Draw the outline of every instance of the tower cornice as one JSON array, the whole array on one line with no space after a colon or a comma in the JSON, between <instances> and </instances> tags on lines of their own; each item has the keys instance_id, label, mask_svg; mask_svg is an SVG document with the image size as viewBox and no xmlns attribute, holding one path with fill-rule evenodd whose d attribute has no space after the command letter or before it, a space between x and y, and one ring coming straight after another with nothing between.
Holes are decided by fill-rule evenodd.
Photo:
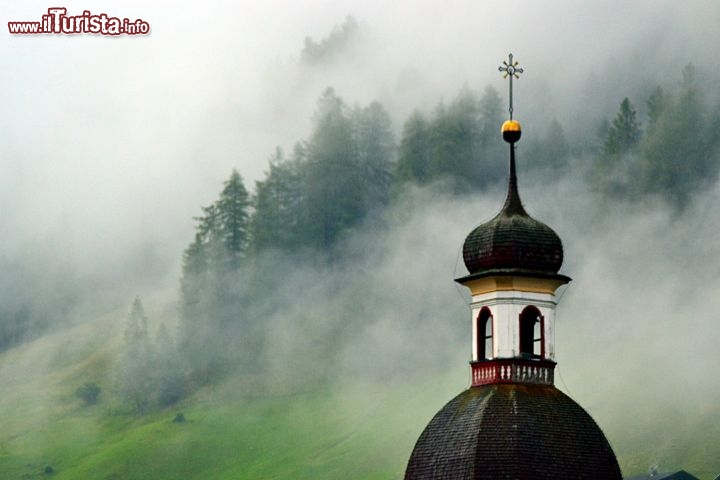
<instances>
[{"instance_id":1,"label":"tower cornice","mask_svg":"<svg viewBox=\"0 0 720 480\"><path fill-rule=\"evenodd\" d=\"M469 288L473 296L495 291L508 290L514 290L528 292L554 294L559 287L570 282L572 278L559 274L553 274L542 272L529 272L525 271L521 272L510 270L505 271L499 270L468 275L457 279L455 281Z\"/></svg>"}]
</instances>

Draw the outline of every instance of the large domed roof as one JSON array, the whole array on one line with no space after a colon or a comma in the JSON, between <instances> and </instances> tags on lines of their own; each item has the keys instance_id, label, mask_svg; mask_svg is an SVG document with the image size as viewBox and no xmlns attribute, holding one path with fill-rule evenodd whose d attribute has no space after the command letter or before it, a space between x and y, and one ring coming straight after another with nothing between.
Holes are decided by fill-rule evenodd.
<instances>
[{"instance_id":1,"label":"large domed roof","mask_svg":"<svg viewBox=\"0 0 720 480\"><path fill-rule=\"evenodd\" d=\"M549 480L576 479L621 480L622 476L615 456L602 431L582 407L553 386L509 384L497 384L470 388L453 399L435 415L418 440L406 469L405 480L420 479L438 479Z\"/></svg>"},{"instance_id":2,"label":"large domed roof","mask_svg":"<svg viewBox=\"0 0 720 480\"><path fill-rule=\"evenodd\" d=\"M528 215L521 203L517 187L515 167L514 151L511 147L510 176L507 198L501 212L491 220L477 227L466 237L463 247L463 258L470 275L500 272L514 273L547 274L556 275L563 262L563 247L560 238L550 227Z\"/></svg>"}]
</instances>

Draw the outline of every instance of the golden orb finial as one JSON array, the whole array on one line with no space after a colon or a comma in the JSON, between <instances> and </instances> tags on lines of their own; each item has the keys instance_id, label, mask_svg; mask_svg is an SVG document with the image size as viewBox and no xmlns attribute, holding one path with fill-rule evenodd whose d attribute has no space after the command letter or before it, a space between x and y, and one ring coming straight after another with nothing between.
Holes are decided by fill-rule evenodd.
<instances>
[{"instance_id":1,"label":"golden orb finial","mask_svg":"<svg viewBox=\"0 0 720 480\"><path fill-rule=\"evenodd\" d=\"M503 138L506 142L513 144L519 140L521 136L521 126L519 122L515 120L506 120L502 125L501 130Z\"/></svg>"}]
</instances>

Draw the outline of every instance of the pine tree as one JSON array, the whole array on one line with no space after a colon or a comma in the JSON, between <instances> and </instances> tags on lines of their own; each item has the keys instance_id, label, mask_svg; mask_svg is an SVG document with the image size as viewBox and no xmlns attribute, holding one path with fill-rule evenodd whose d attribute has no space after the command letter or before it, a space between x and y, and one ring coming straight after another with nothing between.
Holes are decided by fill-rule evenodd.
<instances>
[{"instance_id":1,"label":"pine tree","mask_svg":"<svg viewBox=\"0 0 720 480\"><path fill-rule=\"evenodd\" d=\"M214 206L213 221L214 226L217 230L216 236L223 248L224 263L231 269L237 269L245 251L248 240L248 229L249 217L248 210L250 203L248 194L241 177L237 170L233 170L229 179L225 182L219 198Z\"/></svg>"},{"instance_id":2,"label":"pine tree","mask_svg":"<svg viewBox=\"0 0 720 480\"><path fill-rule=\"evenodd\" d=\"M549 124L544 135L531 160L534 165L532 166L548 169L552 171L554 175L558 175L563 167L567 164L569 153L569 147L562 126L557 119L553 119Z\"/></svg>"},{"instance_id":3,"label":"pine tree","mask_svg":"<svg viewBox=\"0 0 720 480\"><path fill-rule=\"evenodd\" d=\"M481 143L486 145L502 137L498 134L503 120L502 101L498 91L493 87L489 85L485 89L482 96L479 101L478 105L479 115L479 134Z\"/></svg>"},{"instance_id":4,"label":"pine tree","mask_svg":"<svg viewBox=\"0 0 720 480\"><path fill-rule=\"evenodd\" d=\"M241 304L245 299L240 293L245 286L241 276L249 235L249 198L238 172L233 170L230 177L224 184L218 200L209 206L202 208L203 215L196 218L196 232L194 240L184 252L180 290L181 294L180 342L196 371L202 371L201 377L207 379L215 365L222 362L223 351L210 349L209 345L224 337L230 325L241 322Z\"/></svg>"},{"instance_id":5,"label":"pine tree","mask_svg":"<svg viewBox=\"0 0 720 480\"><path fill-rule=\"evenodd\" d=\"M655 94L652 114L653 126L643 142L641 148L643 155L642 174L640 187L644 192L658 194L668 199L675 206L681 209L685 207L692 193L706 186L717 177L717 169L712 163L712 147L707 143L713 134L707 131L706 119L707 115L697 87L694 68L689 64L683 71L683 78L678 95Z\"/></svg>"},{"instance_id":6,"label":"pine tree","mask_svg":"<svg viewBox=\"0 0 720 480\"><path fill-rule=\"evenodd\" d=\"M125 327L125 342L124 351L121 359L120 378L121 391L125 400L131 404L136 413L143 414L148 411L152 403L153 381L153 354L149 340L147 318L140 298L136 297L132 305Z\"/></svg>"},{"instance_id":7,"label":"pine tree","mask_svg":"<svg viewBox=\"0 0 720 480\"><path fill-rule=\"evenodd\" d=\"M392 171L395 159L395 142L390 117L380 103L374 102L364 108L356 108L351 118L353 126L353 141L354 151L352 169L355 177L363 208L360 216L377 207L386 205L389 200L389 193L393 178Z\"/></svg>"},{"instance_id":8,"label":"pine tree","mask_svg":"<svg viewBox=\"0 0 720 480\"><path fill-rule=\"evenodd\" d=\"M299 218L303 201L301 169L302 145L296 145L294 160L286 160L281 149L277 148L269 163L269 169L264 180L256 182L255 193L252 201L253 205L253 213L250 224L252 252L257 253L269 249L276 249L290 252L299 249L302 243L302 238L299 232Z\"/></svg>"},{"instance_id":9,"label":"pine tree","mask_svg":"<svg viewBox=\"0 0 720 480\"><path fill-rule=\"evenodd\" d=\"M155 369L155 389L157 393L157 401L161 407L173 404L182 398L185 393L185 386L182 366L183 364L172 337L166 327L165 323L161 323L156 336L155 345L156 354L155 358L156 362Z\"/></svg>"},{"instance_id":10,"label":"pine tree","mask_svg":"<svg viewBox=\"0 0 720 480\"><path fill-rule=\"evenodd\" d=\"M659 85L648 99L646 103L647 107L648 123L648 134L652 134L655 127L663 112L670 102L671 99Z\"/></svg>"},{"instance_id":11,"label":"pine tree","mask_svg":"<svg viewBox=\"0 0 720 480\"><path fill-rule=\"evenodd\" d=\"M352 176L353 156L352 127L345 104L332 88L328 88L319 100L317 110L314 116L314 129L307 148L307 160L303 175L305 195L301 219L301 228L305 238L306 245L321 250L328 248L333 244L340 232L349 226L359 216L361 208L361 196L357 191L357 185Z\"/></svg>"},{"instance_id":12,"label":"pine tree","mask_svg":"<svg viewBox=\"0 0 720 480\"><path fill-rule=\"evenodd\" d=\"M126 346L130 349L140 350L145 348L148 340L148 330L147 319L141 299L137 296L133 302L126 324L125 331L125 338Z\"/></svg>"},{"instance_id":13,"label":"pine tree","mask_svg":"<svg viewBox=\"0 0 720 480\"><path fill-rule=\"evenodd\" d=\"M429 179L448 178L453 180L457 192L475 192L505 175L505 164L502 160L506 155L501 137L498 133L501 123L500 97L495 89L488 86L479 100L473 91L465 86L448 108L441 102L435 110L430 130L430 153L428 175Z\"/></svg>"},{"instance_id":14,"label":"pine tree","mask_svg":"<svg viewBox=\"0 0 720 480\"><path fill-rule=\"evenodd\" d=\"M487 86L478 104L479 114L479 142L476 148L476 159L479 169L474 188L482 188L492 184L496 184L498 180L504 179L507 173L507 165L505 160L507 156L507 146L499 132L504 118L501 98L497 90L491 86Z\"/></svg>"},{"instance_id":15,"label":"pine tree","mask_svg":"<svg viewBox=\"0 0 720 480\"><path fill-rule=\"evenodd\" d=\"M440 105L437 110L431 140L433 145L430 166L433 177L440 178L444 176L454 180L456 188L460 191L470 190L477 185L477 181L480 176L480 168L477 156L478 152L479 134L478 101L473 92L465 86L447 109Z\"/></svg>"},{"instance_id":16,"label":"pine tree","mask_svg":"<svg viewBox=\"0 0 720 480\"><path fill-rule=\"evenodd\" d=\"M636 152L642 134L635 109L627 97L621 103L618 111L608 129L601 153L595 160L591 173L594 187L608 195L632 197L637 196L641 189L637 184L639 167Z\"/></svg>"},{"instance_id":17,"label":"pine tree","mask_svg":"<svg viewBox=\"0 0 720 480\"><path fill-rule=\"evenodd\" d=\"M436 109L430 135L431 149L429 167L430 175L432 179L447 178L453 180L457 191L464 191L472 189L480 175L480 169L476 156L479 137L479 128L477 114L477 100L469 89L463 89L450 106L446 107L441 102Z\"/></svg>"},{"instance_id":18,"label":"pine tree","mask_svg":"<svg viewBox=\"0 0 720 480\"><path fill-rule=\"evenodd\" d=\"M429 166L430 156L429 125L426 119L417 109L406 121L403 128L403 132L399 150L399 154L397 170L397 178L400 183L409 182L414 182L421 185L428 183L430 179Z\"/></svg>"},{"instance_id":19,"label":"pine tree","mask_svg":"<svg viewBox=\"0 0 720 480\"><path fill-rule=\"evenodd\" d=\"M640 125L636 118L636 111L627 97L621 103L620 108L608 132L603 152L604 156L619 156L630 152L638 143L641 137Z\"/></svg>"}]
</instances>

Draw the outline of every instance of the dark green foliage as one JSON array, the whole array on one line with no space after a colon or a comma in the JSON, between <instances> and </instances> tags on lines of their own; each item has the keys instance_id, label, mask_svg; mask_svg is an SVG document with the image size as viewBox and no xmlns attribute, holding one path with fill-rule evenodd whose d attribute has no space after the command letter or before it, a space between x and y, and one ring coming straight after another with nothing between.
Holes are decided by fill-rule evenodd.
<instances>
[{"instance_id":1,"label":"dark green foliage","mask_svg":"<svg viewBox=\"0 0 720 480\"><path fill-rule=\"evenodd\" d=\"M233 367L260 373L268 342L264 322L279 307L266 299L266 293L298 265L322 264L340 268L335 255L349 233L362 224L366 228L392 199L388 194L395 181L395 193L402 196L404 183L424 185L440 180L458 193L478 192L489 185L496 185L507 176L507 147L498 131L503 120L500 95L488 86L480 97L467 87L447 106L441 102L430 117L415 111L404 124L401 142L397 153L389 116L378 102L351 108L329 87L319 99L309 139L297 143L289 157L278 147L271 157L265 178L257 182L251 203L236 171L225 184L218 201L205 208L197 221L195 238L184 253L183 263L180 344L190 377L197 383L207 382ZM677 93L655 90L648 100L647 130L643 132L635 109L628 97L622 101L613 121L600 123L601 143L589 138L573 139L573 151L596 151L592 180L600 193L633 199L656 194L682 206L693 188L715 177L719 114L708 120L690 80ZM539 135L526 137L527 144L518 150L526 181L550 181L569 172L571 149L561 124L555 119L535 128ZM162 405L177 401L190 386L179 372L157 381L162 390L157 402ZM351 327L332 324L332 348L351 335ZM690 166L689 171L679 171L678 165ZM170 358L165 363L183 364Z\"/></svg>"},{"instance_id":2,"label":"dark green foliage","mask_svg":"<svg viewBox=\"0 0 720 480\"><path fill-rule=\"evenodd\" d=\"M635 109L629 99L625 98L621 103L618 111L611 124L604 120L599 130L600 135L605 132L602 149L595 161L591 171L592 183L596 189L606 195L630 198L636 198L641 194L639 185L633 182L638 180L640 164L638 153L638 145L642 138L642 133Z\"/></svg>"},{"instance_id":3,"label":"dark green foliage","mask_svg":"<svg viewBox=\"0 0 720 480\"><path fill-rule=\"evenodd\" d=\"M602 154L597 158L593 169L595 186L604 193L635 199L652 196L663 199L678 210L685 208L693 195L703 190L717 179L718 171L717 145L720 140L720 120L717 116L710 118L695 80L694 68L689 64L683 71L683 79L678 88L671 92L667 92L658 86L647 99L647 128L644 134L640 130L635 111L628 99L624 100L616 117L608 131Z\"/></svg>"},{"instance_id":4,"label":"dark green foliage","mask_svg":"<svg viewBox=\"0 0 720 480\"><path fill-rule=\"evenodd\" d=\"M291 160L286 160L279 149L271 159L270 170L265 180L257 183L253 203L255 210L252 220L252 251L259 252L268 249L278 249L290 252L306 249L321 251L332 246L340 234L364 219L368 213L388 203L392 176L395 148L389 116L377 101L364 108L357 107L351 110L332 89L327 89L319 100L317 110L313 118L314 127L310 140L305 144L298 144Z\"/></svg>"},{"instance_id":5,"label":"dark green foliage","mask_svg":"<svg viewBox=\"0 0 720 480\"><path fill-rule=\"evenodd\" d=\"M237 268L245 250L248 239L248 219L249 197L238 172L233 170L229 179L225 182L219 198L215 205L215 226L222 248L224 256L223 261L227 263L225 268ZM210 231L210 237L215 235Z\"/></svg>"},{"instance_id":6,"label":"dark green foliage","mask_svg":"<svg viewBox=\"0 0 720 480\"><path fill-rule=\"evenodd\" d=\"M495 89L487 86L480 100L471 89L464 87L448 107L442 102L436 107L431 121L427 122L421 113L416 111L405 123L398 162L398 181L423 184L442 179L450 180L457 192L474 192L504 176L506 165L502 141L498 132L502 123L500 97Z\"/></svg>"},{"instance_id":7,"label":"dark green foliage","mask_svg":"<svg viewBox=\"0 0 720 480\"><path fill-rule=\"evenodd\" d=\"M682 208L687 204L690 196L716 179L717 173L717 166L712 155L719 132L708 129L707 112L700 98L692 66L687 66L683 71L683 79L679 93L671 97L658 91L649 100L648 109L651 113L652 127L641 144L643 173L641 187L644 192L660 195L670 200L673 205Z\"/></svg>"},{"instance_id":8,"label":"dark green foliage","mask_svg":"<svg viewBox=\"0 0 720 480\"><path fill-rule=\"evenodd\" d=\"M295 148L294 158L290 160L285 159L282 151L279 147L269 161L269 169L264 180L256 182L253 204L255 213L252 217L250 222L252 252L256 253L269 249L292 251L299 249L302 245L303 238L299 228L299 217L303 200L302 179L302 163L304 159L304 149L300 143Z\"/></svg>"},{"instance_id":9,"label":"dark green foliage","mask_svg":"<svg viewBox=\"0 0 720 480\"><path fill-rule=\"evenodd\" d=\"M262 270L268 266L260 259L287 255L289 259L324 258L341 236L387 204L392 183L396 149L389 116L378 102L350 109L332 89L327 89L319 100L309 141L298 143L289 160L279 147L272 157L266 177L257 183L252 200L253 214L248 218L248 203L237 171L226 183L219 200L203 210L203 215L197 219L195 238L184 253L181 283L181 347L194 383L205 383L223 371L228 362L242 362L245 367L258 364L263 346L262 317L254 310L264 308L254 299L263 298L266 278L276 279ZM168 387L160 402L171 402L184 392L174 395L176 382L169 379L161 382ZM232 231L238 232L240 241L233 241ZM270 261L271 268L277 268L277 263Z\"/></svg>"},{"instance_id":10,"label":"dark green foliage","mask_svg":"<svg viewBox=\"0 0 720 480\"><path fill-rule=\"evenodd\" d=\"M395 157L396 144L392 129L392 123L389 116L380 103L372 102L369 106L362 108L355 108L350 116L353 129L353 151L354 174L363 210L363 215L367 212L387 204L389 200L388 194L393 180L392 170Z\"/></svg>"},{"instance_id":11,"label":"dark green foliage","mask_svg":"<svg viewBox=\"0 0 720 480\"><path fill-rule=\"evenodd\" d=\"M478 107L479 111L479 131L481 146L488 147L494 144L499 145L498 139L500 138L498 134L503 120L502 100L497 90L488 84L485 88L482 96L479 101Z\"/></svg>"},{"instance_id":12,"label":"dark green foliage","mask_svg":"<svg viewBox=\"0 0 720 480\"><path fill-rule=\"evenodd\" d=\"M181 285L182 302L181 306L183 319L193 323L204 312L204 305L213 303L216 297L223 294L224 275L233 274L240 268L249 242L250 228L249 212L250 200L239 173L234 169L229 178L224 184L218 200L211 205L202 208L203 215L196 218L196 233L193 241L184 252Z\"/></svg>"},{"instance_id":13,"label":"dark green foliage","mask_svg":"<svg viewBox=\"0 0 720 480\"><path fill-rule=\"evenodd\" d=\"M86 405L93 405L97 403L101 390L99 386L94 382L88 382L77 388L76 393L76 397L81 399Z\"/></svg>"},{"instance_id":14,"label":"dark green foliage","mask_svg":"<svg viewBox=\"0 0 720 480\"><path fill-rule=\"evenodd\" d=\"M184 359L178 351L173 340L164 324L160 325L155 341L152 341L148 332L148 322L141 300L137 297L133 303L126 325L125 334L125 344L120 360L118 375L121 396L131 407L135 414L145 414L155 407L164 407L179 401L186 394L186 385L183 371Z\"/></svg>"},{"instance_id":15,"label":"dark green foliage","mask_svg":"<svg viewBox=\"0 0 720 480\"><path fill-rule=\"evenodd\" d=\"M641 138L642 134L635 109L629 99L625 98L621 103L618 111L611 124L605 124L607 131L603 144L602 150L595 162L592 173L595 186L607 195L630 197L634 198L638 193L628 181L637 176L638 161L636 153L638 144Z\"/></svg>"},{"instance_id":16,"label":"dark green foliage","mask_svg":"<svg viewBox=\"0 0 720 480\"><path fill-rule=\"evenodd\" d=\"M426 119L417 109L406 121L403 128L402 138L399 149L397 176L398 181L402 183L407 182L412 182L422 185L427 183L430 179L429 167L430 153L430 127Z\"/></svg>"},{"instance_id":17,"label":"dark green foliage","mask_svg":"<svg viewBox=\"0 0 720 480\"><path fill-rule=\"evenodd\" d=\"M648 127L648 133L654 133L654 128L669 102L671 98L670 96L666 94L662 88L657 86L652 95L648 98L647 103Z\"/></svg>"},{"instance_id":18,"label":"dark green foliage","mask_svg":"<svg viewBox=\"0 0 720 480\"><path fill-rule=\"evenodd\" d=\"M205 383L225 360L223 346L234 340L233 331L238 329L244 324L245 318L242 314L246 299L244 273L252 226L249 214L250 200L239 173L233 170L229 178L224 184L217 201L202 209L203 215L197 218L195 238L184 252L182 275L180 285L181 298L180 313L180 346L191 367L191 373L196 382ZM166 378L160 379L161 388L160 404L171 404L184 393L184 385L176 372Z\"/></svg>"},{"instance_id":19,"label":"dark green foliage","mask_svg":"<svg viewBox=\"0 0 720 480\"><path fill-rule=\"evenodd\" d=\"M564 133L564 129L557 119L553 119L547 126L544 133L539 139L529 142L520 149L521 164L525 170L529 172L532 176L538 175L543 179L551 179L563 175L567 166L569 157L569 146Z\"/></svg>"},{"instance_id":20,"label":"dark green foliage","mask_svg":"<svg viewBox=\"0 0 720 480\"><path fill-rule=\"evenodd\" d=\"M203 213L202 217L196 217L197 222L195 239L185 252L185 261L183 272L191 276L197 276L211 268L218 271L238 268L247 245L249 234L249 216L248 211L250 203L249 196L237 171L233 170L229 178L224 184L218 200L211 205L202 208Z\"/></svg>"},{"instance_id":21,"label":"dark green foliage","mask_svg":"<svg viewBox=\"0 0 720 480\"><path fill-rule=\"evenodd\" d=\"M431 150L429 166L430 175L434 178L441 178L446 176L457 181L459 189L466 189L478 177L479 165L475 157L476 145L479 139L479 127L477 115L477 97L465 87L447 109L442 103L437 107L431 133Z\"/></svg>"},{"instance_id":22,"label":"dark green foliage","mask_svg":"<svg viewBox=\"0 0 720 480\"><path fill-rule=\"evenodd\" d=\"M361 213L361 196L355 185L353 176L353 130L346 106L332 89L327 89L320 100L314 119L314 130L308 145L308 158L305 166L304 185L305 197L301 214L301 228L305 236L305 244L320 249L331 246L339 233L350 225Z\"/></svg>"},{"instance_id":23,"label":"dark green foliage","mask_svg":"<svg viewBox=\"0 0 720 480\"><path fill-rule=\"evenodd\" d=\"M171 405L183 398L186 392L186 386L182 368L183 362L182 357L178 351L175 344L164 323L162 323L159 328L154 347L155 352L154 356L155 384L155 389L157 398L157 402L160 407Z\"/></svg>"},{"instance_id":24,"label":"dark green foliage","mask_svg":"<svg viewBox=\"0 0 720 480\"><path fill-rule=\"evenodd\" d=\"M603 151L603 156L608 157L615 157L630 153L639 142L641 135L641 131L639 123L636 118L636 111L627 97L621 102L619 110L609 129Z\"/></svg>"},{"instance_id":25,"label":"dark green foliage","mask_svg":"<svg viewBox=\"0 0 720 480\"><path fill-rule=\"evenodd\" d=\"M428 170L429 175L433 180L446 176L451 177L445 171L449 172L458 171L462 163L459 157L470 153L467 137L471 127L463 125L462 118L449 114L444 103L440 103L434 110L430 136L430 158Z\"/></svg>"},{"instance_id":26,"label":"dark green foliage","mask_svg":"<svg viewBox=\"0 0 720 480\"><path fill-rule=\"evenodd\" d=\"M476 188L483 188L499 180L504 179L507 174L507 145L499 134L501 126L504 120L503 115L502 100L497 90L491 86L486 86L479 102L480 142L478 146L478 160L480 164L480 174Z\"/></svg>"}]
</instances>

